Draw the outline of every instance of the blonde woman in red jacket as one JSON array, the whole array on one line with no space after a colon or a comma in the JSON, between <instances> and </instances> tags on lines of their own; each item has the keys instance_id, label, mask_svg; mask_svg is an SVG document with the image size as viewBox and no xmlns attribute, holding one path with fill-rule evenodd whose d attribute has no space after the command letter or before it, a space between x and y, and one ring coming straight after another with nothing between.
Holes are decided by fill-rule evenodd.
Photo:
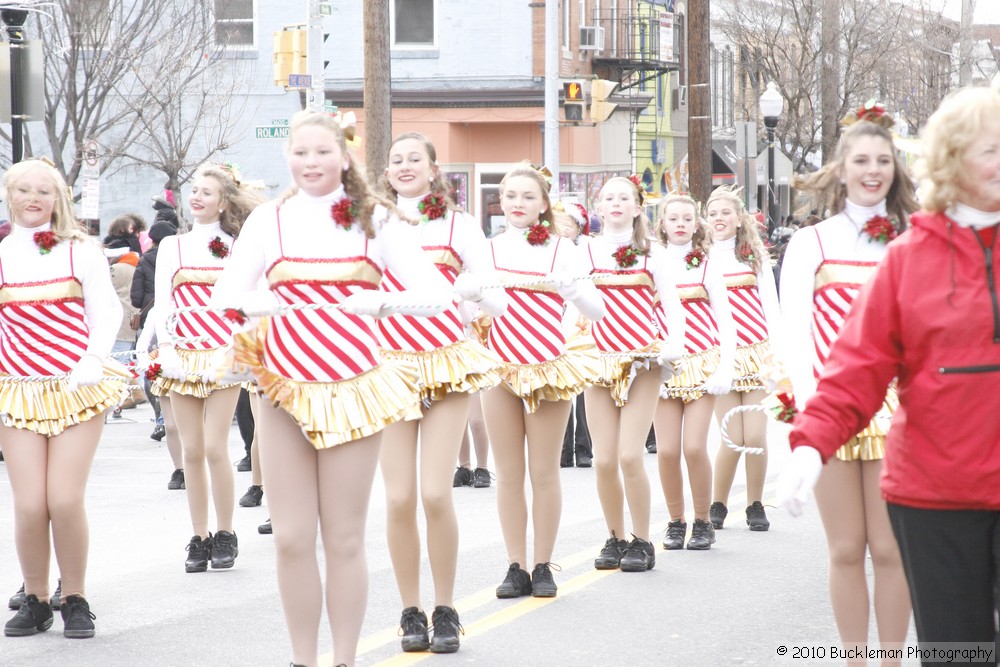
<instances>
[{"instance_id":1,"label":"blonde woman in red jacket","mask_svg":"<svg viewBox=\"0 0 1000 667\"><path fill-rule=\"evenodd\" d=\"M911 216L912 229L890 245L881 266L856 301L827 362L815 394L798 418L789 439L794 453L779 483L779 496L791 513L798 514L825 461L880 408L887 384L898 376L900 403L887 438L881 488L901 554L910 591L919 642L994 642L996 634L997 574L1000 561L1000 433L995 426L1000 409L1000 306L998 300L997 232L1000 221L1000 95L986 88L964 89L946 99L923 130L924 155L920 166L923 211Z\"/></svg>"}]
</instances>

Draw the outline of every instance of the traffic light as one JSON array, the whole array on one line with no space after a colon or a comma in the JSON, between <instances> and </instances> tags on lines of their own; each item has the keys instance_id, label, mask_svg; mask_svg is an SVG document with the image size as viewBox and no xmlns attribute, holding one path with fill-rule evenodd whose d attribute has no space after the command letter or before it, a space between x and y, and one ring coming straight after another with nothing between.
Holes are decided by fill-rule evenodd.
<instances>
[{"instance_id":1,"label":"traffic light","mask_svg":"<svg viewBox=\"0 0 1000 667\"><path fill-rule=\"evenodd\" d=\"M596 79L591 82L591 93L590 114L592 122L602 122L608 119L618 105L607 101L610 96L617 92L619 84L615 82L600 79Z\"/></svg>"},{"instance_id":2,"label":"traffic light","mask_svg":"<svg viewBox=\"0 0 1000 667\"><path fill-rule=\"evenodd\" d=\"M307 31L303 29L287 29L273 33L274 48L273 65L274 81L276 85L288 87L289 74L307 74Z\"/></svg>"},{"instance_id":3,"label":"traffic light","mask_svg":"<svg viewBox=\"0 0 1000 667\"><path fill-rule=\"evenodd\" d=\"M564 100L564 116L566 121L583 121L585 101L582 82L578 81L571 81L563 84Z\"/></svg>"}]
</instances>

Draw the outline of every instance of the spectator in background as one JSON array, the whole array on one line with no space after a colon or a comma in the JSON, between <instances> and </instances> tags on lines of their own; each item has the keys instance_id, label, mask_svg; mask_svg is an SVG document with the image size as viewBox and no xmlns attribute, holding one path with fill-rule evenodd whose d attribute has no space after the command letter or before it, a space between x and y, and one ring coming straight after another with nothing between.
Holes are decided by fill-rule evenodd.
<instances>
[{"instance_id":1,"label":"spectator in background","mask_svg":"<svg viewBox=\"0 0 1000 667\"><path fill-rule=\"evenodd\" d=\"M129 214L117 216L110 224L107 236L104 238L103 243L107 249L126 249L137 254L141 255L142 251L134 218Z\"/></svg>"},{"instance_id":2,"label":"spectator in background","mask_svg":"<svg viewBox=\"0 0 1000 667\"><path fill-rule=\"evenodd\" d=\"M7 220L3 220L5 221L0 222L0 241L6 238L11 232L11 223Z\"/></svg>"},{"instance_id":3,"label":"spectator in background","mask_svg":"<svg viewBox=\"0 0 1000 667\"><path fill-rule=\"evenodd\" d=\"M134 274L140 258L138 253L130 251L112 260L110 270L113 285L123 309L122 319L111 354L133 350L135 335L135 330L131 328L132 315L139 313L138 309L132 306L130 299L130 292Z\"/></svg>"},{"instance_id":4,"label":"spectator in background","mask_svg":"<svg viewBox=\"0 0 1000 667\"><path fill-rule=\"evenodd\" d=\"M175 229L179 229L180 223L176 208L176 204L172 190L167 189L160 195L156 195L152 197L155 214L153 224L164 222L171 224Z\"/></svg>"}]
</instances>

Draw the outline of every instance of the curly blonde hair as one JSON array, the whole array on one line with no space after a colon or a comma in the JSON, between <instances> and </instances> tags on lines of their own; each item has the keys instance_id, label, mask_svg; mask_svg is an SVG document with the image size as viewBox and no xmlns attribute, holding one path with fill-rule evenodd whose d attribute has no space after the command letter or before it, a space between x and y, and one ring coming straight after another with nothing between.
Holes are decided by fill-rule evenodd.
<instances>
[{"instance_id":1,"label":"curly blonde hair","mask_svg":"<svg viewBox=\"0 0 1000 667\"><path fill-rule=\"evenodd\" d=\"M735 244L737 259L751 267L756 274L761 270L763 258L768 255L768 251L759 231L759 227L756 221L745 208L740 187L721 186L711 193L706 203L706 211L715 202L721 200L729 202L736 211L740 223L737 227ZM750 252L750 259L741 256L741 248L747 248Z\"/></svg>"},{"instance_id":2,"label":"curly blonde hair","mask_svg":"<svg viewBox=\"0 0 1000 667\"><path fill-rule=\"evenodd\" d=\"M238 183L231 170L219 165L207 164L199 168L194 178L209 177L216 181L219 186L220 203L227 204L219 215L221 230L235 238L238 236L243 223L256 206L263 203L263 198L255 191Z\"/></svg>"},{"instance_id":3,"label":"curly blonde hair","mask_svg":"<svg viewBox=\"0 0 1000 667\"><path fill-rule=\"evenodd\" d=\"M670 242L664 224L667 209L670 204L678 203L691 206L694 211L695 229L692 235L692 249L699 249L707 254L714 241L703 218L700 204L688 194L670 193L661 200L657 208L657 217L656 232L658 240L665 246Z\"/></svg>"},{"instance_id":4,"label":"curly blonde hair","mask_svg":"<svg viewBox=\"0 0 1000 667\"><path fill-rule=\"evenodd\" d=\"M642 253L648 253L651 245L650 223L642 207L641 194L639 189L633 181L625 177L615 176L606 181L599 192L597 200L597 207L600 208L605 190L612 184L626 184L634 199L637 212L632 221L633 235L633 245ZM604 228L602 220L602 234Z\"/></svg>"},{"instance_id":5,"label":"curly blonde hair","mask_svg":"<svg viewBox=\"0 0 1000 667\"><path fill-rule=\"evenodd\" d=\"M77 219L74 211L72 194L63 176L47 158L30 158L17 163L9 167L3 177L3 184L9 198L18 181L25 177L28 172L38 169L43 170L51 180L55 194L51 223L51 230L59 241L70 239L81 240L91 240L82 224Z\"/></svg>"},{"instance_id":6,"label":"curly blonde hair","mask_svg":"<svg viewBox=\"0 0 1000 667\"><path fill-rule=\"evenodd\" d=\"M545 209L539 216L539 222L549 222L553 231L559 236L572 237L573 228L575 224L569 216L558 215L554 213L552 204L549 194L549 183L542 174L527 162L523 162L507 173L500 182L499 190L502 197L509 179L516 177L526 177L536 182L538 186L545 204Z\"/></svg>"},{"instance_id":7,"label":"curly blonde hair","mask_svg":"<svg viewBox=\"0 0 1000 667\"><path fill-rule=\"evenodd\" d=\"M1000 93L994 89L982 87L973 87L959 90L947 96L938 109L930 118L921 133L924 153L914 167L921 184L921 204L927 211L942 212L956 203L963 182L970 178L962 161L967 149L979 140L986 128L1000 128Z\"/></svg>"},{"instance_id":8,"label":"curly blonde hair","mask_svg":"<svg viewBox=\"0 0 1000 667\"><path fill-rule=\"evenodd\" d=\"M389 146L387 156L391 154L392 148L397 144L405 140L416 140L422 145L432 168L432 177L429 194L443 198L447 210L460 210L450 196L451 189L450 185L441 172L437 163L436 149L431 141L423 134L416 132L407 132L396 137ZM383 173L378 182L379 191L390 201L397 202L398 194L389 181L388 177Z\"/></svg>"}]
</instances>

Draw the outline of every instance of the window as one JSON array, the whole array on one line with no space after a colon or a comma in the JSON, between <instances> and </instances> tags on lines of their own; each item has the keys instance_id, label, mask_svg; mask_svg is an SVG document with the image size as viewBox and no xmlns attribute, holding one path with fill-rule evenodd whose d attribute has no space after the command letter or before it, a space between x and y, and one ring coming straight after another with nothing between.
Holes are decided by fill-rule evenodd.
<instances>
[{"instance_id":1,"label":"window","mask_svg":"<svg viewBox=\"0 0 1000 667\"><path fill-rule=\"evenodd\" d=\"M255 43L254 34L255 30L253 0L214 0L215 26L215 41L219 46L228 47L252 47Z\"/></svg>"},{"instance_id":2,"label":"window","mask_svg":"<svg viewBox=\"0 0 1000 667\"><path fill-rule=\"evenodd\" d=\"M394 9L392 19L393 46L434 46L436 42L435 27L435 0L394 0Z\"/></svg>"}]
</instances>

